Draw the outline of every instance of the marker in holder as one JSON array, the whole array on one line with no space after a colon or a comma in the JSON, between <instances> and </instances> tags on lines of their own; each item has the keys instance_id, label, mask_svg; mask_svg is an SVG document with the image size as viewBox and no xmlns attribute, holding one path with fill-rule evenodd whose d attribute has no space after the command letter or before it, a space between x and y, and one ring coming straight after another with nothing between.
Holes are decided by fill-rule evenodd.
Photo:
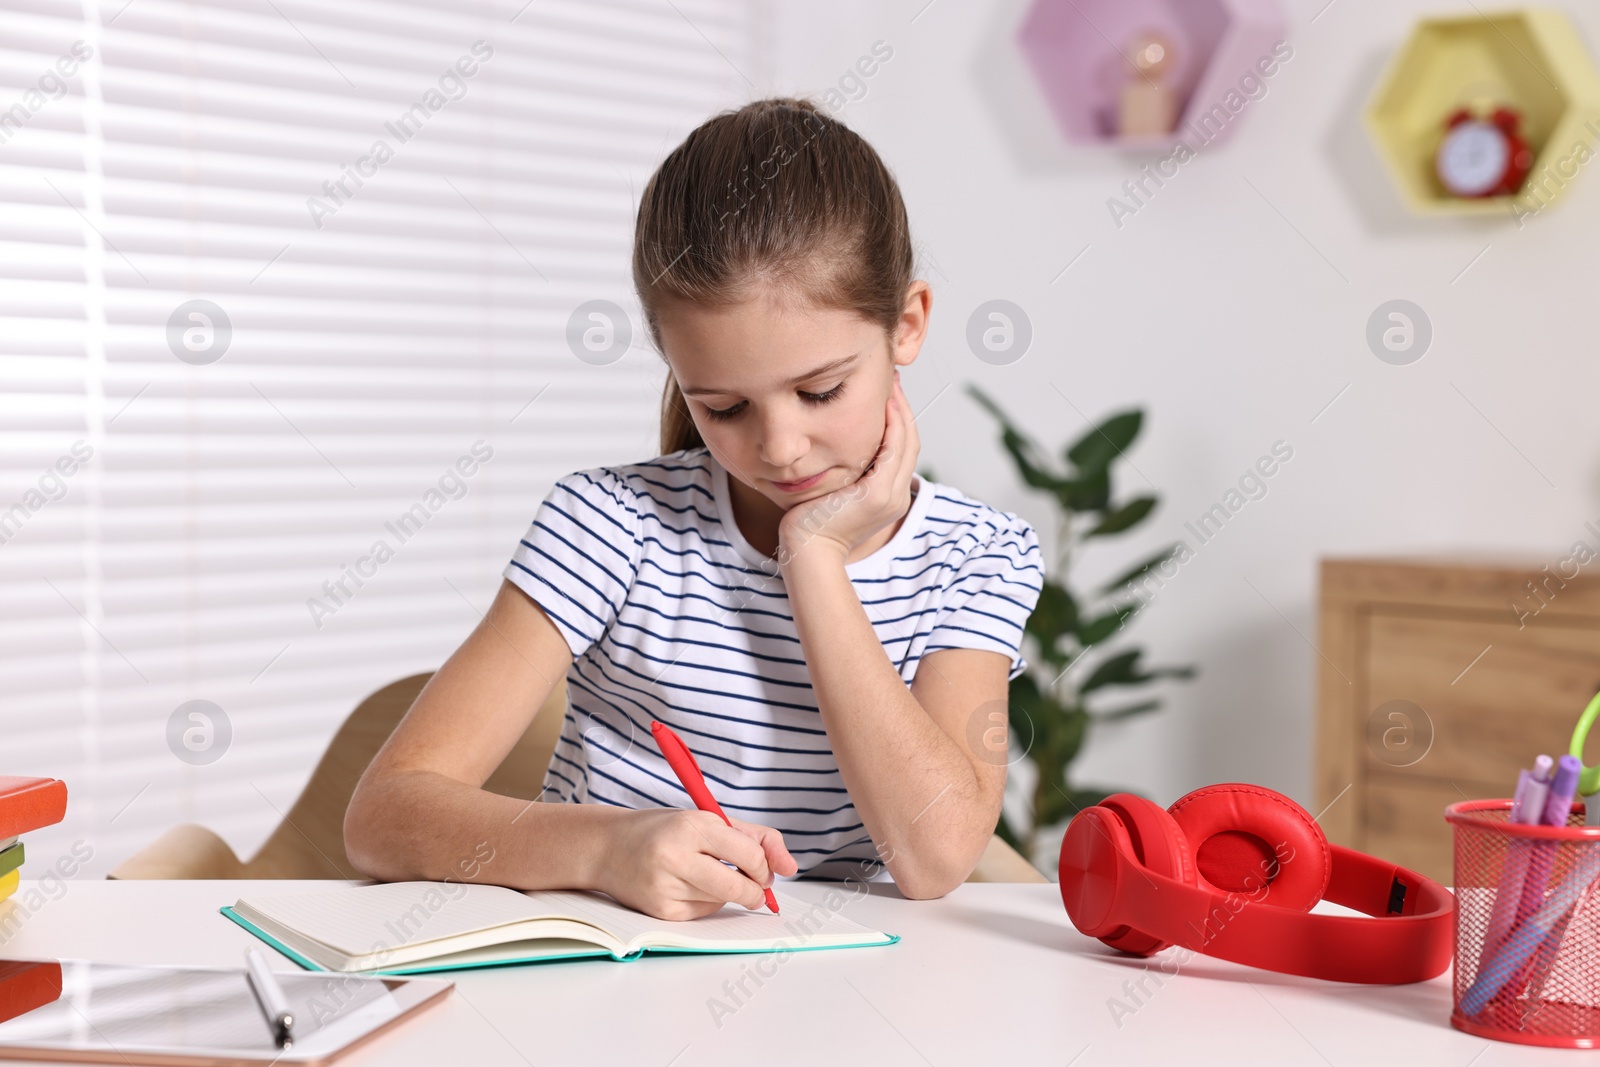
<instances>
[{"instance_id":1,"label":"marker in holder","mask_svg":"<svg viewBox=\"0 0 1600 1067\"><path fill-rule=\"evenodd\" d=\"M1445 810L1454 833L1454 882L1457 901L1452 1026L1484 1038L1548 1047L1600 1048L1600 826L1585 826L1585 804L1574 804L1566 826L1516 825L1509 821L1510 800L1457 801ZM1484 946L1506 864L1542 851L1553 854L1539 908L1516 924L1497 945Z\"/></svg>"}]
</instances>

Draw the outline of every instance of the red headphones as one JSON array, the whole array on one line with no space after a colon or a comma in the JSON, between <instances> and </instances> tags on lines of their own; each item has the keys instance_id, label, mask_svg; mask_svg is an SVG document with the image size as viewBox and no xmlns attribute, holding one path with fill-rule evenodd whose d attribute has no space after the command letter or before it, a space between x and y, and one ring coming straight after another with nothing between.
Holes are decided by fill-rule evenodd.
<instances>
[{"instance_id":1,"label":"red headphones","mask_svg":"<svg viewBox=\"0 0 1600 1067\"><path fill-rule=\"evenodd\" d=\"M1302 807L1277 792L1250 784L1219 784L1193 791L1166 809L1133 794L1116 794L1074 816L1062 843L1059 868L1060 891L1071 921L1079 931L1131 955L1148 956L1175 944L1200 953L1264 969L1345 982L1395 984L1422 981L1443 973L1452 959L1454 896L1441 885L1416 873L1350 849L1328 843L1319 825ZM1374 918L1307 913L1322 898Z\"/></svg>"}]
</instances>

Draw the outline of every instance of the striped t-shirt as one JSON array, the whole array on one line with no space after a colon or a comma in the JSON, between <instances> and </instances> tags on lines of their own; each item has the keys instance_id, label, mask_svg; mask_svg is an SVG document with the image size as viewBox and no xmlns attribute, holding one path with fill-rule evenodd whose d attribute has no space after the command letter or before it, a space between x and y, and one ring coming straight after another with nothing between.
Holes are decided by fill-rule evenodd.
<instances>
[{"instance_id":1,"label":"striped t-shirt","mask_svg":"<svg viewBox=\"0 0 1600 1067\"><path fill-rule=\"evenodd\" d=\"M713 795L730 817L777 828L800 867L796 877L879 881L887 875L847 791L823 725L777 562L749 545L733 518L726 471L703 446L624 466L593 468L562 477L547 495L504 574L538 603L566 638L575 659L567 675L568 709L544 784L546 801L605 803L628 808L694 806L653 742L651 719L669 725L691 749ZM956 489L914 476L912 507L889 543L844 568L889 659L909 687L923 655L946 647L993 650L1009 657L1013 679L1027 666L1019 648L1024 624L1039 596L1044 573L1035 531L1025 520L967 497Z\"/></svg>"}]
</instances>

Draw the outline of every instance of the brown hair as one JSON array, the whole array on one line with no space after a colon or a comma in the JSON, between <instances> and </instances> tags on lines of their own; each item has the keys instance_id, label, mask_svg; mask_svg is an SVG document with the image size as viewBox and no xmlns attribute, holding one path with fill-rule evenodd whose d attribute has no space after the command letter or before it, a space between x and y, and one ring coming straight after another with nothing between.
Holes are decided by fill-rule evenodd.
<instances>
[{"instance_id":1,"label":"brown hair","mask_svg":"<svg viewBox=\"0 0 1600 1067\"><path fill-rule=\"evenodd\" d=\"M769 98L716 115L692 131L652 175L639 201L631 269L650 337L660 352L658 313L668 301L718 307L741 302L766 285L815 306L856 312L892 335L913 277L914 258L905 208L896 181L877 153L857 134L803 98ZM704 445L669 366L662 396L660 446L663 454Z\"/></svg>"}]
</instances>

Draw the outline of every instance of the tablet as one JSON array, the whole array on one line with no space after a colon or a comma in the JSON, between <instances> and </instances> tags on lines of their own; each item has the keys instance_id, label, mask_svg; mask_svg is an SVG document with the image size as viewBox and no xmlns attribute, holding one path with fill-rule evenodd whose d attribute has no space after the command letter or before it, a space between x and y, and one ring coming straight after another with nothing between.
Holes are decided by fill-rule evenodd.
<instances>
[{"instance_id":1,"label":"tablet","mask_svg":"<svg viewBox=\"0 0 1600 1067\"><path fill-rule=\"evenodd\" d=\"M421 1009L442 1000L454 984L449 981L274 971L295 1015L293 1041L280 1048L242 967L187 967L101 963L72 959L0 959L0 1059L62 1060L146 1065L325 1064Z\"/></svg>"}]
</instances>

